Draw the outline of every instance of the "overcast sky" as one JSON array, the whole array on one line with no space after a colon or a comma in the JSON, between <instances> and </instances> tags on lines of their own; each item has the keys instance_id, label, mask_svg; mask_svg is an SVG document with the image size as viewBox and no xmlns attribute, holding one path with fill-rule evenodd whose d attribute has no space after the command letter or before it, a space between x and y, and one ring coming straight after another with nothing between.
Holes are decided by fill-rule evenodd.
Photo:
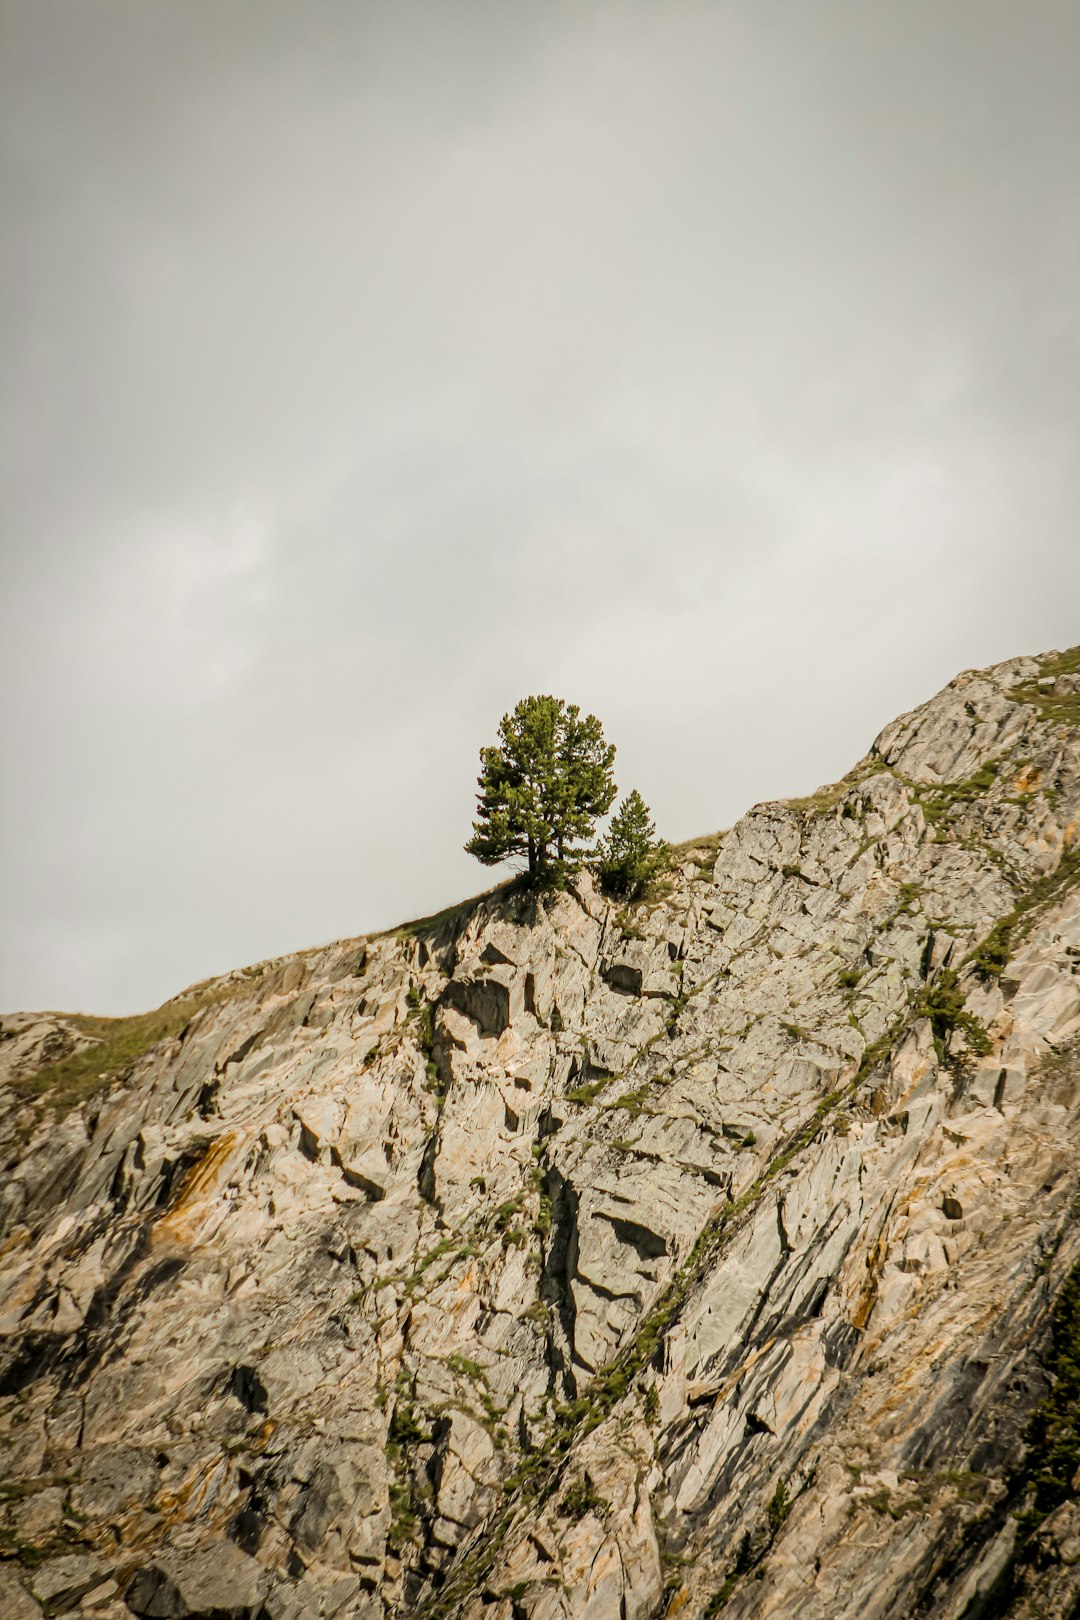
<instances>
[{"instance_id":1,"label":"overcast sky","mask_svg":"<svg viewBox=\"0 0 1080 1620\"><path fill-rule=\"evenodd\" d=\"M892 715L925 699L961 668L1080 641L1080 13L1076 0L527 0L0 0L2 579L0 583L2 822L0 1006L135 1012L211 972L428 912L494 881L465 854L479 750L519 696L550 691L597 713L617 748L620 785L638 786L673 840L728 825L756 799L806 792L844 772Z\"/></svg>"}]
</instances>

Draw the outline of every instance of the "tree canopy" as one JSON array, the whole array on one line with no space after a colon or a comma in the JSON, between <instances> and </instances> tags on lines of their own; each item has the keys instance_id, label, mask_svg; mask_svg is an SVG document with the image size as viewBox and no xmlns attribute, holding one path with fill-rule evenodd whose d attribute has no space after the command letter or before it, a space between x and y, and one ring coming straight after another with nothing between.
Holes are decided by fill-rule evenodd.
<instances>
[{"instance_id":1,"label":"tree canopy","mask_svg":"<svg viewBox=\"0 0 1080 1620\"><path fill-rule=\"evenodd\" d=\"M592 837L596 820L606 814L617 792L612 770L616 749L605 741L600 721L592 714L582 717L578 706L550 696L525 697L500 723L498 744L482 748L476 820L466 850L487 866L514 858L524 858L530 882L538 887L560 883L583 859L582 842Z\"/></svg>"},{"instance_id":2,"label":"tree canopy","mask_svg":"<svg viewBox=\"0 0 1080 1620\"><path fill-rule=\"evenodd\" d=\"M634 789L625 798L612 820L607 837L598 851L597 868L602 886L609 892L632 900L641 896L652 880L669 867L671 860L670 846L657 838L650 812L638 790Z\"/></svg>"}]
</instances>

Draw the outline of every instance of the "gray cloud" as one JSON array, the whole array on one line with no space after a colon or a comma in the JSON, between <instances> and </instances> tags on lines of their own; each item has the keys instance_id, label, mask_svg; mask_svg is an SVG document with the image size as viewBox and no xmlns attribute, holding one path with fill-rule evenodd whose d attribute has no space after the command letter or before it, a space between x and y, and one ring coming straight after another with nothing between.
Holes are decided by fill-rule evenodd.
<instances>
[{"instance_id":1,"label":"gray cloud","mask_svg":"<svg viewBox=\"0 0 1080 1620\"><path fill-rule=\"evenodd\" d=\"M960 667L1078 639L1080 467L1080 17L1070 3L807 3L362 4L333 0L3 0L0 105L5 374L0 409L4 797L0 1003L133 1010L228 965L427 911L489 880L464 854L479 745L523 692L554 690L602 714L626 785L638 784L673 838L729 823L752 799L809 789L843 771L891 714L926 697Z\"/></svg>"}]
</instances>

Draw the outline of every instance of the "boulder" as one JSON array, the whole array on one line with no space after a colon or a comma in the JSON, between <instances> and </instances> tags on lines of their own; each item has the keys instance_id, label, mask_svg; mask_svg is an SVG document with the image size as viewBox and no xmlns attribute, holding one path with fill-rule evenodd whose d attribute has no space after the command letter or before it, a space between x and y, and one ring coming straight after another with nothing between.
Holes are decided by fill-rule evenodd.
<instances>
[{"instance_id":1,"label":"boulder","mask_svg":"<svg viewBox=\"0 0 1080 1620\"><path fill-rule=\"evenodd\" d=\"M130 1610L146 1620L258 1620L270 1581L261 1565L233 1543L225 1540L187 1552L176 1550L162 1553L135 1574L123 1595Z\"/></svg>"}]
</instances>

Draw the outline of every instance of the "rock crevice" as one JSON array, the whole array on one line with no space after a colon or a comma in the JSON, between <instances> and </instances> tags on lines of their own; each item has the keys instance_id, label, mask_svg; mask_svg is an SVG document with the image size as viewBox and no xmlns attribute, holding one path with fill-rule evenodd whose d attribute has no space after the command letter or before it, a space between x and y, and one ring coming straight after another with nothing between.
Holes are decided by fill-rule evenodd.
<instances>
[{"instance_id":1,"label":"rock crevice","mask_svg":"<svg viewBox=\"0 0 1080 1620\"><path fill-rule=\"evenodd\" d=\"M248 1620L645 1620L652 1616L825 1620L1072 1615L1080 1598L1077 1490L1034 1514L1029 1425L1051 1388L1049 1312L1080 1257L1080 731L1074 653L972 671L886 729L846 779L804 800L756 806L728 832L682 849L663 893L617 911L584 875L567 892L536 898L507 888L411 929L269 962L184 993L164 1039L112 1075L101 1035L60 1014L0 1020L0 1609L5 1614ZM105 1079L69 1081L99 1051Z\"/></svg>"}]
</instances>

